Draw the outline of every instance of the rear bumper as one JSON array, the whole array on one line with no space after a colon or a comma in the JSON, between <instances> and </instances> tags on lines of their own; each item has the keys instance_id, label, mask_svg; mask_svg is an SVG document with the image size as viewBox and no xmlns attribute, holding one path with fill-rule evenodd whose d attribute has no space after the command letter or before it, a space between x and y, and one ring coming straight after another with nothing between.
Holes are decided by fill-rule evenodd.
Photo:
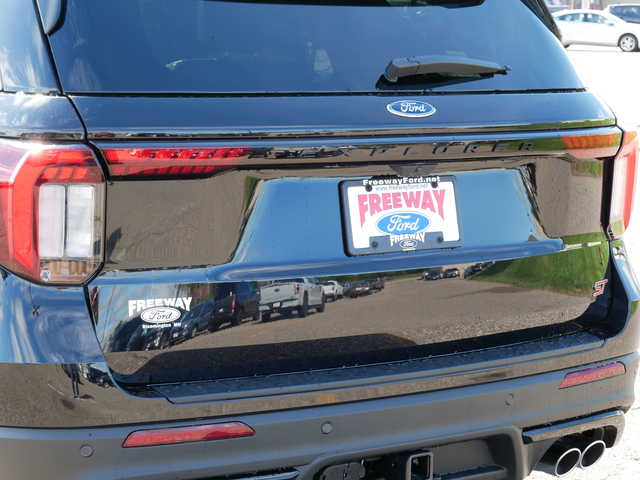
<instances>
[{"instance_id":1,"label":"rear bumper","mask_svg":"<svg viewBox=\"0 0 640 480\"><path fill-rule=\"evenodd\" d=\"M216 392L204 383L193 383L188 391L178 384L129 393L110 383L99 344L88 318L53 315L55 308L39 308L41 314L10 318L4 315L5 341L22 325L20 343L0 351L0 477L16 480L48 477L53 470L60 479L204 479L287 472L302 480L311 480L327 466L399 452L427 449L433 453L434 473L439 474L466 469L481 474L475 467L495 465L492 478L524 479L554 439L530 441L531 431L552 424L563 424L606 412L630 409L638 363L637 305L640 293L621 243L612 246L612 258L615 290L608 321L620 326L618 334L605 340L586 333L557 338L555 346L536 351L533 344L520 345L519 356L485 352L464 354L466 361L454 366L446 355L431 370L389 371L389 366L368 367L368 377L320 381L311 373L298 385L281 386L270 383L221 384ZM255 437L180 445L123 449L122 442L134 430L166 426L221 422L229 420L244 422L255 430ZM617 361L626 364L626 374L593 383L559 390L558 386L568 372ZM68 288L62 299L68 307L70 299L76 299L75 313L87 308L81 292ZM59 342L68 342L69 328L82 338L82 344L62 355ZM2 287L7 295L17 292L22 283L7 277ZM36 305L45 301L46 287L30 290ZM620 432L616 431L609 444L614 444Z\"/></svg>"},{"instance_id":2,"label":"rear bumper","mask_svg":"<svg viewBox=\"0 0 640 480\"><path fill-rule=\"evenodd\" d=\"M523 436L523 432L554 422L560 423L603 412L628 409L633 403L633 390L639 355L635 353L610 360L623 362L627 368L627 374L590 384L559 390L558 386L569 369L484 384L361 402L217 418L211 422L232 420L244 422L255 430L255 437L175 445L122 449L121 445L128 434L137 429L168 426L159 419L147 425L76 429L40 429L0 428L0 472L3 478L22 479L45 478L54 470L58 478L77 479L204 479L228 476L253 477L257 473L292 472L301 480L310 480L328 466L399 452L427 449L433 453L434 473L439 475L460 470L481 473L480 467L493 466L492 478L522 479L530 472L553 439L531 441L531 434ZM80 399L68 400L68 416L82 414L85 405L96 401L87 394L82 395L82 385ZM148 419L153 417L154 405L165 400L148 401ZM189 425L207 423L201 419L171 425ZM106 393L121 394L114 388L101 390ZM620 432L616 431L612 437L612 445Z\"/></svg>"}]
</instances>

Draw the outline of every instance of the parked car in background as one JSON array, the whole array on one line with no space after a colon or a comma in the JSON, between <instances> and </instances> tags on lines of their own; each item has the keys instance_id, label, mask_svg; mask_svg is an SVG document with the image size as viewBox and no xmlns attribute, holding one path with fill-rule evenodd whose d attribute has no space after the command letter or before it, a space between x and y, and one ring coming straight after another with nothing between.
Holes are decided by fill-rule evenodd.
<instances>
[{"instance_id":1,"label":"parked car in background","mask_svg":"<svg viewBox=\"0 0 640 480\"><path fill-rule=\"evenodd\" d=\"M638 39L640 38L640 25L627 22L610 13L593 10L564 10L553 14L561 34L561 40L565 48L573 44L605 46L617 46L625 52L633 52L639 49Z\"/></svg>"},{"instance_id":2,"label":"parked car in background","mask_svg":"<svg viewBox=\"0 0 640 480\"><path fill-rule=\"evenodd\" d=\"M627 22L634 23L640 23L640 4L610 4L605 7L604 12L610 13L623 20Z\"/></svg>"},{"instance_id":3,"label":"parked car in background","mask_svg":"<svg viewBox=\"0 0 640 480\"><path fill-rule=\"evenodd\" d=\"M621 127L614 112L582 82L561 44L558 25L542 2L529 0L246 0L0 0L0 480L133 480L523 480L539 462L550 462L559 473L593 465L622 435L640 361L640 291L622 242L633 204L638 145L637 132ZM326 298L317 278L341 282L389 277L384 294L371 295L368 281L351 286L347 299L324 311ZM213 300L210 324L217 332L191 332L177 345L162 344L167 334L197 319ZM425 273L470 267L482 270L463 280L416 282ZM244 285L266 322L276 313L298 314L273 323L241 322L258 314L239 295ZM612 42L632 51L635 40L626 29ZM95 383L81 376L92 369L106 374Z\"/></svg>"}]
</instances>

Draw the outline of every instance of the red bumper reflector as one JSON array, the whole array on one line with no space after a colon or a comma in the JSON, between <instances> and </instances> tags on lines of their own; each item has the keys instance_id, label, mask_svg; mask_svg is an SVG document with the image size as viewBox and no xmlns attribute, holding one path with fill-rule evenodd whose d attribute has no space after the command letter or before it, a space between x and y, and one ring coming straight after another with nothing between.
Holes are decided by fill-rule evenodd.
<instances>
[{"instance_id":1,"label":"red bumper reflector","mask_svg":"<svg viewBox=\"0 0 640 480\"><path fill-rule=\"evenodd\" d=\"M123 443L123 448L162 445L178 444L205 441L237 438L255 436L255 431L242 422L228 422L224 423L197 425L182 427L174 427L144 430L140 430L132 432Z\"/></svg>"},{"instance_id":2,"label":"red bumper reflector","mask_svg":"<svg viewBox=\"0 0 640 480\"><path fill-rule=\"evenodd\" d=\"M106 158L112 176L124 177L129 176L197 176L215 173L235 167L244 159L250 155L251 149L245 146L216 148L191 146L187 148L178 148L163 146L156 148L140 148L120 146L106 147L102 149Z\"/></svg>"},{"instance_id":3,"label":"red bumper reflector","mask_svg":"<svg viewBox=\"0 0 640 480\"><path fill-rule=\"evenodd\" d=\"M567 373L559 387L561 389L599 381L608 378L625 374L626 370L625 365L619 362L609 364L580 371Z\"/></svg>"}]
</instances>

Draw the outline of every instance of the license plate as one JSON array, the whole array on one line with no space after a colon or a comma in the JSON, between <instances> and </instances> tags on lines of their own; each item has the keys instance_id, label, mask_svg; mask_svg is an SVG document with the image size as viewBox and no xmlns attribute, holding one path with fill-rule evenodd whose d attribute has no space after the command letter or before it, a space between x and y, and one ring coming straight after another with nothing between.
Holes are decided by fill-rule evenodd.
<instances>
[{"instance_id":1,"label":"license plate","mask_svg":"<svg viewBox=\"0 0 640 480\"><path fill-rule=\"evenodd\" d=\"M455 176L432 176L419 178L397 177L381 177L346 181L341 183L342 204L345 222L347 250L350 255L361 255L458 247L463 244L457 201L457 184Z\"/></svg>"},{"instance_id":2,"label":"license plate","mask_svg":"<svg viewBox=\"0 0 640 480\"><path fill-rule=\"evenodd\" d=\"M279 308L281 304L280 302L274 302L273 304L273 308Z\"/></svg>"}]
</instances>

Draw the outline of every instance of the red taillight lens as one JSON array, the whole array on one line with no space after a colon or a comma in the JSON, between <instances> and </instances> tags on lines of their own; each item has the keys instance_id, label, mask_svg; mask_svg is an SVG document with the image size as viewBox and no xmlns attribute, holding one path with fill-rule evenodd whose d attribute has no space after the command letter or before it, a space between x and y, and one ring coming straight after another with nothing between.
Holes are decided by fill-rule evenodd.
<instances>
[{"instance_id":1,"label":"red taillight lens","mask_svg":"<svg viewBox=\"0 0 640 480\"><path fill-rule=\"evenodd\" d=\"M295 285L294 283L294 293L295 295L299 295L300 291L300 285L296 283Z\"/></svg>"},{"instance_id":2,"label":"red taillight lens","mask_svg":"<svg viewBox=\"0 0 640 480\"><path fill-rule=\"evenodd\" d=\"M638 135L636 131L632 130L624 133L622 145L614 160L611 204L608 229L609 235L614 239L620 237L628 227L633 207L638 153Z\"/></svg>"},{"instance_id":3,"label":"red taillight lens","mask_svg":"<svg viewBox=\"0 0 640 480\"><path fill-rule=\"evenodd\" d=\"M574 372L569 373L566 375L558 388L561 389L594 382L608 378L625 374L626 370L625 365L619 362Z\"/></svg>"},{"instance_id":4,"label":"red taillight lens","mask_svg":"<svg viewBox=\"0 0 640 480\"><path fill-rule=\"evenodd\" d=\"M242 146L217 148L193 146L186 148L178 148L164 145L150 148L133 148L119 144L112 146L101 146L109 166L110 174L117 177L140 176L144 177L155 176L192 176L207 175L220 172L235 167L251 153L251 148Z\"/></svg>"},{"instance_id":5,"label":"red taillight lens","mask_svg":"<svg viewBox=\"0 0 640 480\"><path fill-rule=\"evenodd\" d=\"M104 191L104 181L102 173L91 150L84 146L72 145L42 145L23 141L0 140L0 263L11 271L34 280L60 282L81 282L97 268L101 262L102 210Z\"/></svg>"},{"instance_id":6,"label":"red taillight lens","mask_svg":"<svg viewBox=\"0 0 640 480\"><path fill-rule=\"evenodd\" d=\"M123 443L124 448L147 446L176 444L226 439L255 436L255 431L242 422L229 422L223 423L199 425L183 427L174 427L157 429L141 430L132 432Z\"/></svg>"}]
</instances>

